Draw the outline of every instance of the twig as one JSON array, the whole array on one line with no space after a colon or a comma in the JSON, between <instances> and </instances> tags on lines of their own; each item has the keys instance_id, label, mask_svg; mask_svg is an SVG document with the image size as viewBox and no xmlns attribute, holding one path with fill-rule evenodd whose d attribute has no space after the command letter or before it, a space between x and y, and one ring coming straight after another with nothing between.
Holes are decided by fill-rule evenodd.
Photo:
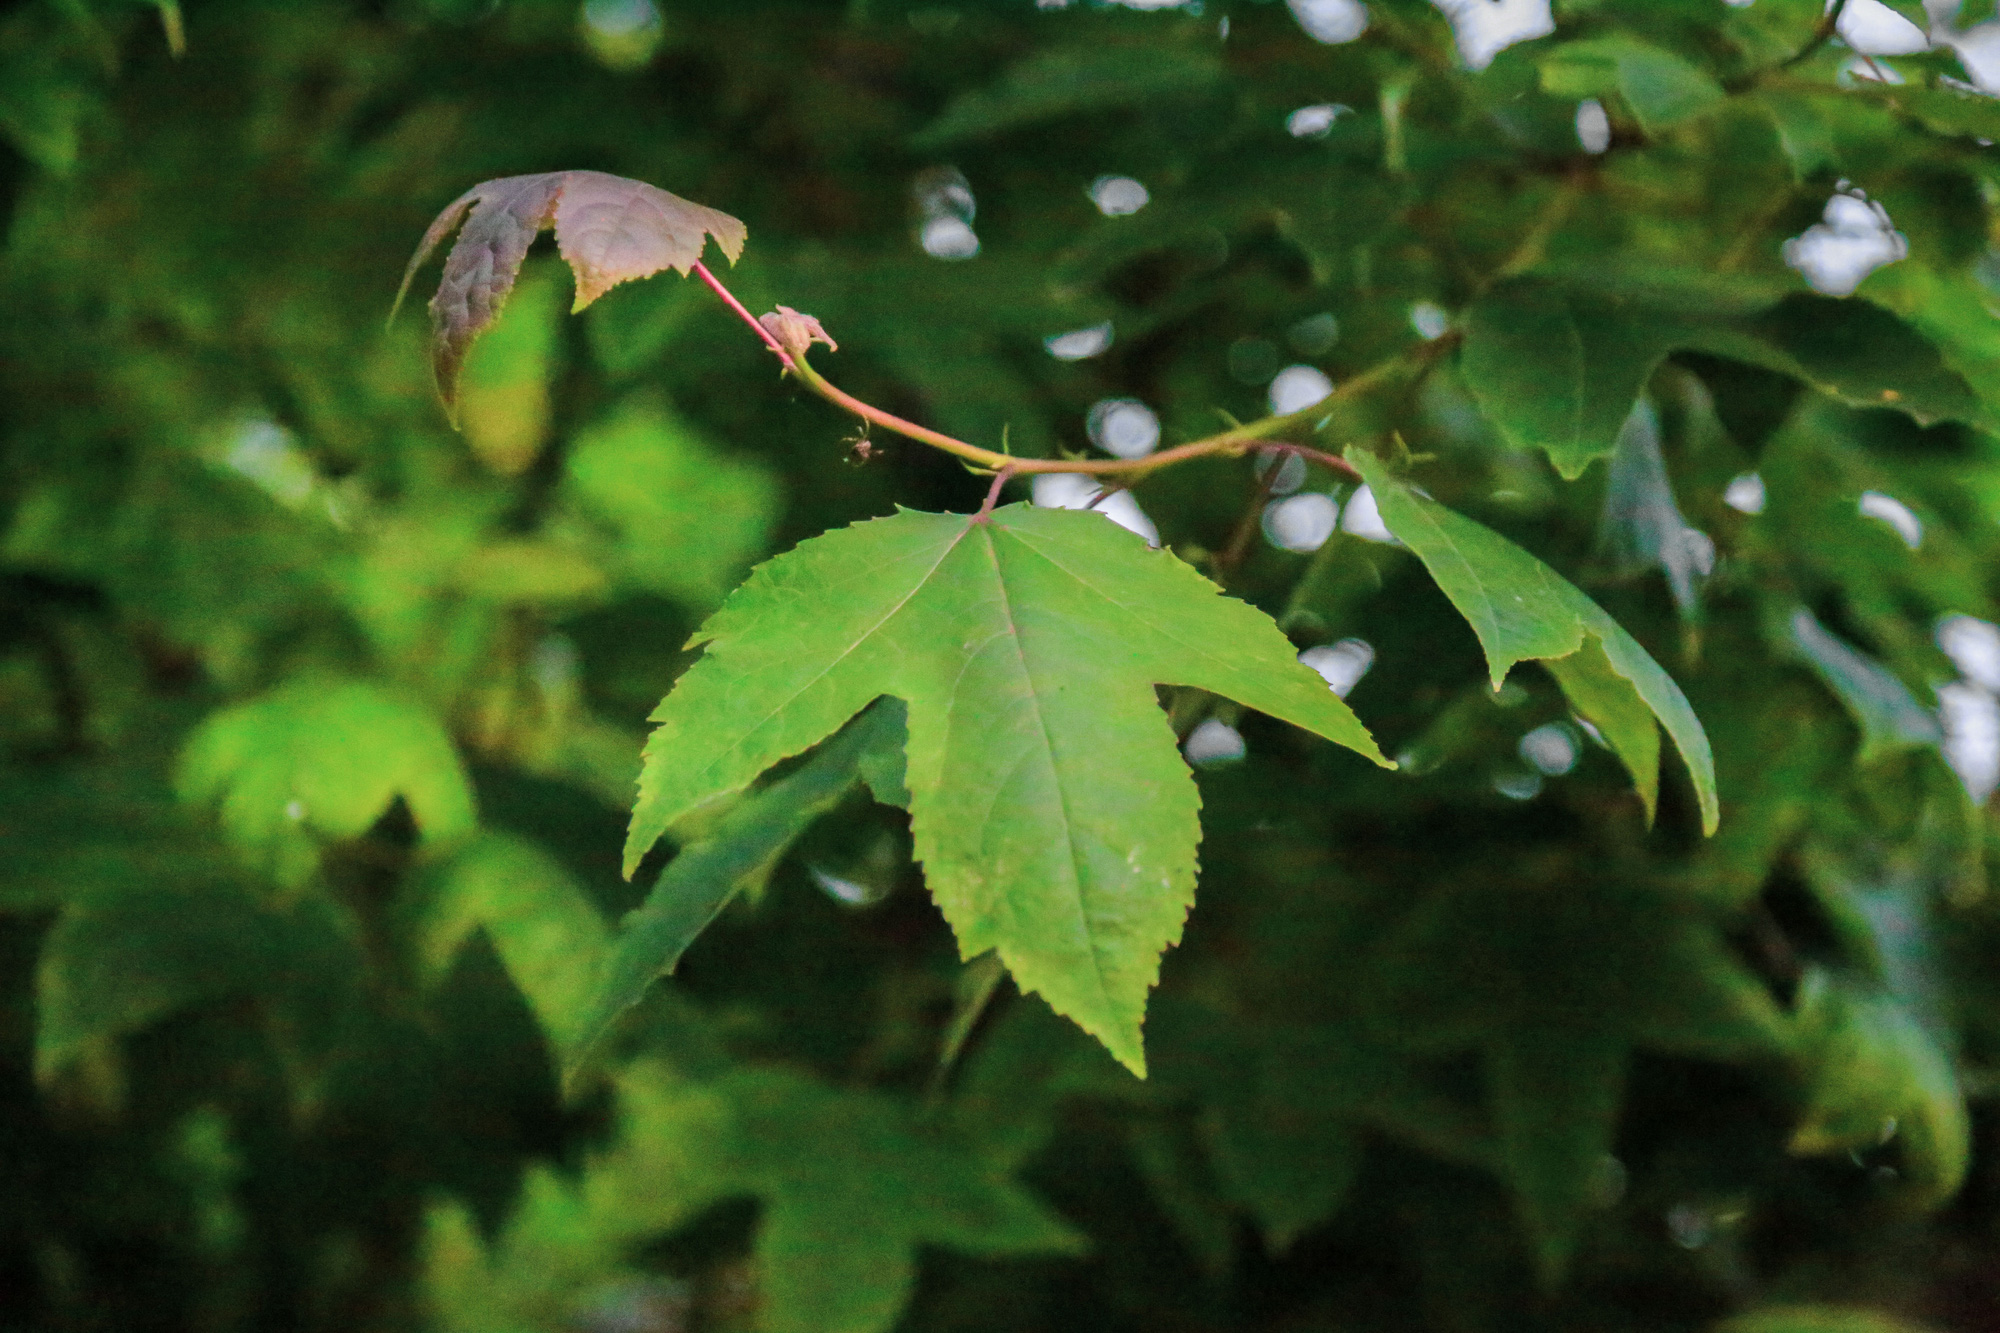
<instances>
[{"instance_id":1,"label":"twig","mask_svg":"<svg viewBox=\"0 0 2000 1333\"><path fill-rule=\"evenodd\" d=\"M693 271L736 313L753 329L772 352L777 355L787 370L795 369L795 361L768 329L750 313L703 263L698 260L693 264Z\"/></svg>"},{"instance_id":2,"label":"twig","mask_svg":"<svg viewBox=\"0 0 2000 1333\"><path fill-rule=\"evenodd\" d=\"M1839 23L1849 0L1833 0L1832 4L1816 26L1813 36L1806 45L1775 67L1778 71L1789 69L1806 61L1815 55L1837 34Z\"/></svg>"},{"instance_id":3,"label":"twig","mask_svg":"<svg viewBox=\"0 0 2000 1333\"><path fill-rule=\"evenodd\" d=\"M1515 248L1494 270L1474 287L1474 298L1481 296L1500 282L1526 273L1545 258L1548 244L1582 198L1592 174L1587 168L1569 172L1555 192L1542 207L1536 218Z\"/></svg>"},{"instance_id":4,"label":"twig","mask_svg":"<svg viewBox=\"0 0 2000 1333\"><path fill-rule=\"evenodd\" d=\"M1363 479L1358 469L1344 458L1321 450L1285 442L1269 442L1258 446L1261 452L1293 455L1319 464L1355 482L1359 482Z\"/></svg>"},{"instance_id":5,"label":"twig","mask_svg":"<svg viewBox=\"0 0 2000 1333\"><path fill-rule=\"evenodd\" d=\"M1284 454L1301 452L1297 446L1274 445L1258 451L1270 455L1270 465L1258 480L1227 546L1211 560L1210 573L1216 583L1226 588L1230 577L1247 554L1251 540L1260 526L1264 507L1269 500L1283 467L1279 460Z\"/></svg>"},{"instance_id":6,"label":"twig","mask_svg":"<svg viewBox=\"0 0 2000 1333\"><path fill-rule=\"evenodd\" d=\"M995 474L993 481L978 512L972 520L976 523L983 523L988 521L1004 485L1014 477L1016 471L1012 466L1003 468Z\"/></svg>"},{"instance_id":7,"label":"twig","mask_svg":"<svg viewBox=\"0 0 2000 1333\"><path fill-rule=\"evenodd\" d=\"M1030 459L985 449L918 424L864 402L826 381L809 363L803 347L788 351L701 263L693 269L758 335L804 387L865 421L953 455L980 468L1017 475L1068 473L1136 480L1160 468L1212 455L1237 455L1264 438L1307 426L1341 402L1351 401L1391 381L1408 368L1422 368L1458 341L1451 334L1397 354L1346 381L1325 399L1294 412L1261 419L1184 445L1136 459ZM1334 454L1284 445L1352 478L1353 469Z\"/></svg>"}]
</instances>

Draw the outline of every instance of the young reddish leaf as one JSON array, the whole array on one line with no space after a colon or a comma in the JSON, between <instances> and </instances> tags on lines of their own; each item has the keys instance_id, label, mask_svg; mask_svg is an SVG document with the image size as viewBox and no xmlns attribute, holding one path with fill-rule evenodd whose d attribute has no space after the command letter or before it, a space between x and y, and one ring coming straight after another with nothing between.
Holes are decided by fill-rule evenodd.
<instances>
[{"instance_id":1,"label":"young reddish leaf","mask_svg":"<svg viewBox=\"0 0 2000 1333\"><path fill-rule=\"evenodd\" d=\"M732 263L740 256L747 234L744 224L732 216L683 199L645 183L593 171L561 172L555 219L558 248L575 273L578 285L573 311L579 311L620 282L647 277L670 266L685 277L699 259L708 235Z\"/></svg>"},{"instance_id":2,"label":"young reddish leaf","mask_svg":"<svg viewBox=\"0 0 2000 1333\"><path fill-rule=\"evenodd\" d=\"M579 311L620 282L648 277L670 266L686 277L698 260L709 236L733 264L740 255L748 232L740 220L638 181L593 171L567 171L501 178L477 184L447 207L431 224L406 269L394 306L399 309L414 274L463 218L464 227L447 258L439 290L431 302L434 376L447 410L455 413L457 378L469 345L499 316L531 242L542 229L554 227L560 253L573 270L577 285L572 312Z\"/></svg>"}]
</instances>

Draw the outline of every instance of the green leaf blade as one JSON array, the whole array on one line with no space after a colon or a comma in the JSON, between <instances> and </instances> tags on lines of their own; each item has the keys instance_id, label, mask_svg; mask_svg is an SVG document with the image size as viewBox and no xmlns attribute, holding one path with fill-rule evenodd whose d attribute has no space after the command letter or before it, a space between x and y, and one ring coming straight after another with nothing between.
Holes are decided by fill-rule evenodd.
<instances>
[{"instance_id":1,"label":"green leaf blade","mask_svg":"<svg viewBox=\"0 0 2000 1333\"><path fill-rule=\"evenodd\" d=\"M1613 1146L1629 1053L1625 1039L1601 1032L1550 1025L1525 1025L1508 1031L1487 1046L1486 1061L1498 1131L1508 1174L1544 1280L1552 1284L1562 1276L1575 1252L1596 1181Z\"/></svg>"},{"instance_id":2,"label":"green leaf blade","mask_svg":"<svg viewBox=\"0 0 2000 1333\"><path fill-rule=\"evenodd\" d=\"M1940 745L1944 738L1937 715L1920 704L1905 684L1884 666L1828 631L1807 608L1797 607L1786 624L1788 642L1847 709L1862 735L1856 761L1864 764L1896 750Z\"/></svg>"},{"instance_id":3,"label":"green leaf blade","mask_svg":"<svg viewBox=\"0 0 2000 1333\"><path fill-rule=\"evenodd\" d=\"M344 1002L340 984L358 973L359 957L340 911L312 895L290 903L273 903L237 877L213 874L180 882L102 887L69 903L51 931L37 966L34 1066L37 1080L47 1083L97 1045L138 1031L176 1013L238 994L262 994L292 1018L309 1010L323 1021Z\"/></svg>"},{"instance_id":4,"label":"green leaf blade","mask_svg":"<svg viewBox=\"0 0 2000 1333\"><path fill-rule=\"evenodd\" d=\"M1469 308L1461 367L1467 384L1481 408L1509 442L1520 448L1545 450L1565 478L1575 480L1595 459L1611 454L1641 389L1668 349L1670 324L1625 313L1612 297L1529 278L1503 284Z\"/></svg>"},{"instance_id":5,"label":"green leaf blade","mask_svg":"<svg viewBox=\"0 0 2000 1333\"><path fill-rule=\"evenodd\" d=\"M1153 687L1177 683L1227 694L1386 764L1364 729L1265 616L1227 598L1191 569L1098 516L1012 505L984 520L909 512L825 535L760 568L700 634L710 651L661 707L627 849L628 868L676 818L740 789L769 765L816 742L881 694L908 703L907 780L917 854L966 958L994 949L1020 983L1090 1032L1135 1072L1143 1068L1139 1028L1161 951L1177 938L1193 894L1200 803Z\"/></svg>"},{"instance_id":6,"label":"green leaf blade","mask_svg":"<svg viewBox=\"0 0 2000 1333\"><path fill-rule=\"evenodd\" d=\"M1919 1210L1939 1206L1959 1190L1971 1162L1971 1129L1964 1096L1950 1055L1904 1003L1880 988L1817 967L1806 974L1797 1004L1796 1041L1807 1082L1805 1105L1788 1147L1797 1156L1869 1150L1893 1139L1900 1145L1898 1195Z\"/></svg>"},{"instance_id":7,"label":"green leaf blade","mask_svg":"<svg viewBox=\"0 0 2000 1333\"><path fill-rule=\"evenodd\" d=\"M1540 78L1545 91L1561 96L1588 97L1614 92L1621 95L1646 132L1653 135L1709 110L1726 100L1725 90L1710 74L1670 51L1623 34L1571 42L1555 47L1540 65Z\"/></svg>"},{"instance_id":8,"label":"green leaf blade","mask_svg":"<svg viewBox=\"0 0 2000 1333\"><path fill-rule=\"evenodd\" d=\"M471 932L482 928L552 1044L568 1042L582 1020L609 933L600 910L553 857L531 841L504 834L484 834L417 878L406 902L421 975L432 984L442 980Z\"/></svg>"},{"instance_id":9,"label":"green leaf blade","mask_svg":"<svg viewBox=\"0 0 2000 1333\"><path fill-rule=\"evenodd\" d=\"M1705 833L1713 833L1720 817L1712 751L1706 735L1678 685L1630 634L1590 599L1546 565L1496 533L1415 492L1365 450L1348 451L1373 493L1385 525L1411 548L1478 634L1496 690L1516 662L1529 659L1560 660L1579 652L1588 636L1597 640L1612 675L1628 684L1672 737L1695 783ZM1629 765L1640 755L1620 750Z\"/></svg>"},{"instance_id":10,"label":"green leaf blade","mask_svg":"<svg viewBox=\"0 0 2000 1333\"><path fill-rule=\"evenodd\" d=\"M471 834L477 821L471 786L449 735L428 709L396 692L367 681L306 677L210 716L191 735L179 764L175 785L184 802L217 806L224 835L286 885L301 884L318 865L318 838L349 839L361 836L401 796L427 844L445 844Z\"/></svg>"},{"instance_id":11,"label":"green leaf blade","mask_svg":"<svg viewBox=\"0 0 2000 1333\"><path fill-rule=\"evenodd\" d=\"M796 771L755 792L721 818L712 833L686 846L668 866L643 904L626 917L607 954L593 995L564 1060L573 1075L625 1010L638 1002L656 979L673 972L687 949L738 893L764 882L786 849L820 815L833 808L864 772L864 766L887 742L902 743L902 716L884 700L865 712Z\"/></svg>"},{"instance_id":12,"label":"green leaf blade","mask_svg":"<svg viewBox=\"0 0 2000 1333\"><path fill-rule=\"evenodd\" d=\"M1578 650L1569 656L1543 662L1578 715L1592 724L1631 774L1650 823L1657 811L1660 747L1658 726L1649 708L1632 684L1613 667L1601 641L1587 635Z\"/></svg>"},{"instance_id":13,"label":"green leaf blade","mask_svg":"<svg viewBox=\"0 0 2000 1333\"><path fill-rule=\"evenodd\" d=\"M766 470L717 449L655 394L635 395L574 439L565 456L565 494L616 535L615 570L625 583L657 592L705 612L719 602L754 556L765 549L778 501L777 488Z\"/></svg>"}]
</instances>

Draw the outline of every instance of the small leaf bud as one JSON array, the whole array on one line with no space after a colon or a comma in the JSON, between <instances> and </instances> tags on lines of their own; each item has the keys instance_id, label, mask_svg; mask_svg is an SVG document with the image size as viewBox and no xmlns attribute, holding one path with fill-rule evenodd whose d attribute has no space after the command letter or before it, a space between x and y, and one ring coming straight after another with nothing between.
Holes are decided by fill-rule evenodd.
<instances>
[{"instance_id":1,"label":"small leaf bud","mask_svg":"<svg viewBox=\"0 0 2000 1333\"><path fill-rule=\"evenodd\" d=\"M775 311L761 316L759 322L793 360L802 359L813 342L822 343L832 350L837 350L837 344L826 332L816 317L801 313L787 306L779 305Z\"/></svg>"}]
</instances>

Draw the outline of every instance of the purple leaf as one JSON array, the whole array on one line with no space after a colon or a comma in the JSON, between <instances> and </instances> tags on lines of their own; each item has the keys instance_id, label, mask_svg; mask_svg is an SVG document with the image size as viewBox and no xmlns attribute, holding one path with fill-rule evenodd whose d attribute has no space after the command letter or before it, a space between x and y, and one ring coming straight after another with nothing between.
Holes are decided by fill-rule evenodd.
<instances>
[{"instance_id":1,"label":"purple leaf","mask_svg":"<svg viewBox=\"0 0 2000 1333\"><path fill-rule=\"evenodd\" d=\"M740 220L641 182L594 171L570 171L500 178L476 185L442 211L427 230L407 268L395 302L398 309L416 272L463 218L465 225L447 258L438 292L430 304L433 329L432 364L438 391L454 422L458 376L470 345L499 315L529 247L540 230L554 227L560 255L570 264L577 282L573 312L581 310L613 286L672 267L685 276L696 263L709 236L733 264L740 255L747 233Z\"/></svg>"}]
</instances>

